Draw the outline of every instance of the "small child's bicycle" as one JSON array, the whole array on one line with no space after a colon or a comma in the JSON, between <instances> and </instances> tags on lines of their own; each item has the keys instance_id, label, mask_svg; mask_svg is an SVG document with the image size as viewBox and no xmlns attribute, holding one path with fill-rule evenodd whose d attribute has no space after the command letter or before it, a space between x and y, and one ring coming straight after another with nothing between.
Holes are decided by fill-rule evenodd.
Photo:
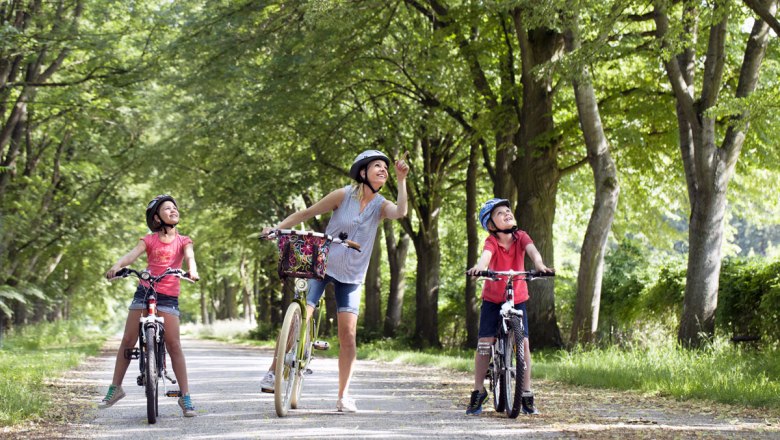
<instances>
[{"instance_id":1,"label":"small child's bicycle","mask_svg":"<svg viewBox=\"0 0 780 440\"><path fill-rule=\"evenodd\" d=\"M167 276L174 276L193 282L189 277L189 274L180 269L173 269L169 268L159 276L152 276L148 269L140 272L130 268L123 268L116 273L113 279L124 278L131 275L148 282L150 286L145 302L145 316L140 317L138 347L131 349L126 349L124 355L125 359L139 359L140 374L137 378L137 384L144 387L147 400L147 418L149 424L155 424L159 414L158 401L158 382L162 378L164 394L169 397L180 397L180 390L174 390L168 391L165 384L165 378L175 385L176 381L168 375L166 361L166 350L164 338L164 318L157 315L157 293L155 288L158 282Z\"/></svg>"},{"instance_id":2,"label":"small child's bicycle","mask_svg":"<svg viewBox=\"0 0 780 440\"><path fill-rule=\"evenodd\" d=\"M299 404L305 376L313 373L308 367L311 360L312 348L326 351L329 347L327 341L316 341L324 307L324 296L320 300L311 317L308 317L306 295L308 288L308 278L324 279L330 243L336 243L360 251L360 245L348 240L344 232L337 239L329 235L315 232L280 229L259 237L265 239L277 239L280 256L278 271L280 278L295 278L295 296L285 313L282 327L277 340L275 355L275 374L274 395L276 413L280 417L286 416L290 408L297 409Z\"/></svg>"},{"instance_id":3,"label":"small child's bicycle","mask_svg":"<svg viewBox=\"0 0 780 440\"><path fill-rule=\"evenodd\" d=\"M501 278L505 278L505 301L502 305L500 311L501 318L499 322L496 340L491 348L491 358L487 374L490 380L490 388L493 394L493 404L497 412L505 412L509 418L516 418L521 412L526 363L523 339L525 332L522 311L514 309L514 296L513 281L519 279L530 281L540 278L556 276L553 272L548 273L536 271L495 271L487 270L477 272L476 276L486 278L497 281Z\"/></svg>"}]
</instances>

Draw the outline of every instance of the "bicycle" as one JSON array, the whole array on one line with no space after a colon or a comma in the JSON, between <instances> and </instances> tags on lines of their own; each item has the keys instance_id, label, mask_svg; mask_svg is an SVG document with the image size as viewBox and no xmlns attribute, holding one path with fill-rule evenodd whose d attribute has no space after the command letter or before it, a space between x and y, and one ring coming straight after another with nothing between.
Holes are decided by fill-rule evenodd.
<instances>
[{"instance_id":1,"label":"bicycle","mask_svg":"<svg viewBox=\"0 0 780 440\"><path fill-rule=\"evenodd\" d=\"M517 279L532 281L536 279L555 276L554 272L524 271L497 271L487 270L477 272L476 276L498 281L501 277L505 278L505 301L501 306L497 337L491 348L490 360L487 375L490 379L490 388L493 394L493 404L497 412L505 412L509 418L517 418L522 406L522 393L525 387L524 381L526 364L523 340L525 331L523 319L523 312L514 308L514 291L513 282Z\"/></svg>"},{"instance_id":2,"label":"bicycle","mask_svg":"<svg viewBox=\"0 0 780 440\"><path fill-rule=\"evenodd\" d=\"M290 409L298 409L305 376L313 373L309 367L312 357L312 348L319 350L327 350L329 346L328 342L315 340L318 334L324 307L324 297L320 299L311 317L308 316L306 296L309 278L324 279L329 247L333 242L360 251L360 245L347 239L346 233L341 233L338 238L322 233L284 229L279 229L259 238L270 239L277 239L280 256L278 271L280 278L295 277L295 292L293 300L286 310L282 326L277 341L275 355L275 372L274 397L276 413L280 417L285 417Z\"/></svg>"},{"instance_id":3,"label":"bicycle","mask_svg":"<svg viewBox=\"0 0 780 440\"><path fill-rule=\"evenodd\" d=\"M149 283L149 287L145 302L146 316L141 317L139 323L139 330L138 347L125 350L124 357L129 360L138 359L139 363L140 374L137 378L137 384L144 387L147 401L147 418L149 424L155 424L159 413L158 398L159 382L162 378L164 394L168 397L181 397L181 392L177 390L167 391L166 378L174 385L177 381L170 377L167 372L166 351L164 336L164 317L157 315L157 294L155 287L158 282L167 276L174 276L195 283L189 279L189 274L180 269L173 269L169 268L159 276L153 276L147 269L140 272L130 268L123 268L111 279L125 278L131 275Z\"/></svg>"}]
</instances>

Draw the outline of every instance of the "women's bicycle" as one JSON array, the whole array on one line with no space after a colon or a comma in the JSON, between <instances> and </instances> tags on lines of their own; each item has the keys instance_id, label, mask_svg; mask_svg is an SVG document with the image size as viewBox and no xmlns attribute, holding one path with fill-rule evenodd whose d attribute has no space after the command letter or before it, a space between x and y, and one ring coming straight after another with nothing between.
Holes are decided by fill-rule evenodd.
<instances>
[{"instance_id":1,"label":"women's bicycle","mask_svg":"<svg viewBox=\"0 0 780 440\"><path fill-rule=\"evenodd\" d=\"M139 322L139 331L138 346L131 349L125 349L124 356L127 360L138 359L139 363L140 374L137 378L137 384L145 388L147 403L147 418L149 424L155 424L159 413L158 398L159 382L162 378L164 394L169 397L181 397L180 390L167 390L166 379L175 384L176 380L170 377L167 372L166 351L164 336L164 317L157 315L157 296L156 287L157 283L167 276L174 276L192 282L188 273L180 269L173 269L169 268L159 276L153 276L147 269L140 272L130 268L123 268L111 279L125 278L131 275L141 280L148 282L150 287L146 296L144 308L145 312Z\"/></svg>"},{"instance_id":2,"label":"women's bicycle","mask_svg":"<svg viewBox=\"0 0 780 440\"><path fill-rule=\"evenodd\" d=\"M525 271L497 271L488 270L477 272L476 276L498 281L503 278L506 284L505 291L505 302L501 305L497 337L491 348L491 356L487 374L490 380L490 389L492 390L494 407L497 412L505 412L509 418L516 418L521 411L522 403L522 392L526 388L524 383L526 363L524 345L523 341L525 332L523 317L523 312L514 308L514 293L513 282L518 279L527 281L554 276L553 272Z\"/></svg>"},{"instance_id":3,"label":"women's bicycle","mask_svg":"<svg viewBox=\"0 0 780 440\"><path fill-rule=\"evenodd\" d=\"M327 341L317 341L324 306L324 297L320 299L311 316L308 316L306 293L308 289L308 279L324 279L329 248L333 242L360 251L360 245L347 239L346 233L340 234L338 238L322 233L284 229L279 229L259 238L277 240L280 257L278 271L280 278L295 278L294 298L286 310L276 346L274 396L276 413L280 417L286 416L290 408L297 409L299 405L305 377L313 373L309 366L312 359L312 349L326 350L330 347Z\"/></svg>"}]
</instances>

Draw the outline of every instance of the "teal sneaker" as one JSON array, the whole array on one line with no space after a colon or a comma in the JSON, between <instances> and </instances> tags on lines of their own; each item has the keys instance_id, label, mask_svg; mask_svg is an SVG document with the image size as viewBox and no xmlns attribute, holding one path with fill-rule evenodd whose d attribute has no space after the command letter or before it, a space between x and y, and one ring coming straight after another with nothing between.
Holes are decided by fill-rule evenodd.
<instances>
[{"instance_id":1,"label":"teal sneaker","mask_svg":"<svg viewBox=\"0 0 780 440\"><path fill-rule=\"evenodd\" d=\"M482 405L486 402L488 398L488 394L486 390L481 391L474 390L471 395L470 402L466 411L466 415L478 415L482 413Z\"/></svg>"},{"instance_id":2,"label":"teal sneaker","mask_svg":"<svg viewBox=\"0 0 780 440\"><path fill-rule=\"evenodd\" d=\"M181 408L183 412L184 417L194 417L197 415L189 394L186 394L178 399L178 404Z\"/></svg>"},{"instance_id":3,"label":"teal sneaker","mask_svg":"<svg viewBox=\"0 0 780 440\"><path fill-rule=\"evenodd\" d=\"M103 399L98 405L99 409L103 409L108 408L115 404L118 401L126 396L126 395L121 386L111 384L109 388L106 395Z\"/></svg>"}]
</instances>

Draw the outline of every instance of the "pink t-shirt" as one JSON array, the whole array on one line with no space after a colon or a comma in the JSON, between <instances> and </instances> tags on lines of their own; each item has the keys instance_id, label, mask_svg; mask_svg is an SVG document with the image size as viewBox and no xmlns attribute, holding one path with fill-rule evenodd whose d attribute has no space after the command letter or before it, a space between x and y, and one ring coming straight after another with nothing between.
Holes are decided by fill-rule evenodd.
<instances>
[{"instance_id":1,"label":"pink t-shirt","mask_svg":"<svg viewBox=\"0 0 780 440\"><path fill-rule=\"evenodd\" d=\"M514 241L508 250L499 244L498 240L492 233L486 240L483 249L491 252L492 256L488 266L489 269L494 271L509 270L524 271L524 264L525 250L528 245L534 243L526 232L518 230L514 234ZM498 281L485 281L482 293L482 299L495 303L503 303L505 300L505 278ZM514 294L514 303L517 304L527 301L529 297L526 282L522 280L516 280L513 282Z\"/></svg>"},{"instance_id":2,"label":"pink t-shirt","mask_svg":"<svg viewBox=\"0 0 780 440\"><path fill-rule=\"evenodd\" d=\"M164 272L169 268L180 269L184 258L184 249L188 244L192 244L192 240L188 236L179 235L178 231L173 241L169 243L163 243L156 233L150 234L141 238L144 242L146 246L147 262L147 268L153 276L158 276ZM156 289L158 293L162 293L171 296L178 297L180 293L180 280L174 276L167 276L157 284ZM149 282L141 281L142 286L149 287Z\"/></svg>"}]
</instances>

